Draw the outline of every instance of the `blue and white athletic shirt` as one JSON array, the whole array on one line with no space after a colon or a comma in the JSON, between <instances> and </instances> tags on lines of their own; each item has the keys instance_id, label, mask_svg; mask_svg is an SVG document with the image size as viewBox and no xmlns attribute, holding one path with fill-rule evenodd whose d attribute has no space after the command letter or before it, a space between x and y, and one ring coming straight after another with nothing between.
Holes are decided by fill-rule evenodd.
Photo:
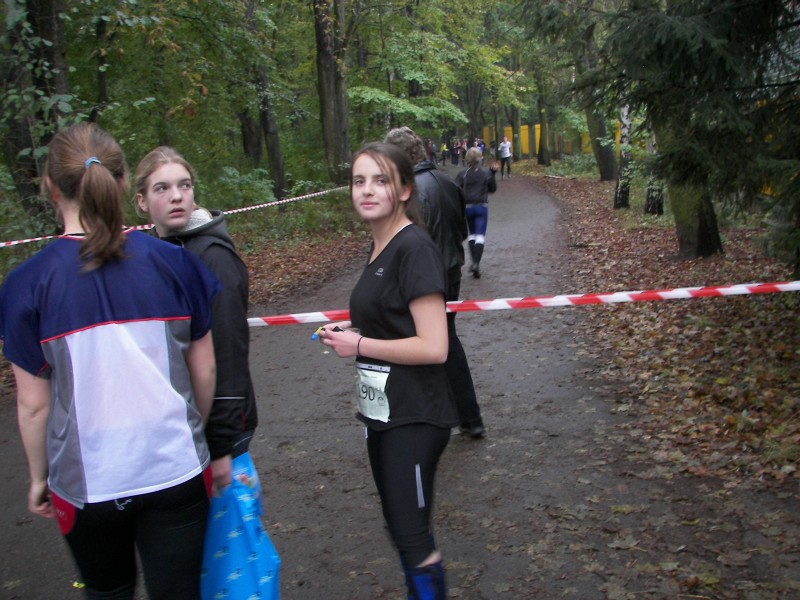
<instances>
[{"instance_id":1,"label":"blue and white athletic shirt","mask_svg":"<svg viewBox=\"0 0 800 600\"><path fill-rule=\"evenodd\" d=\"M59 496L77 506L163 490L184 482L201 473L209 461L202 420L194 399L185 355L191 342L204 336L211 328L211 304L221 284L194 255L180 248L139 232L128 231L123 249L125 258L107 263L94 271L82 272L79 259L80 239L67 237L59 238L9 274L0 291L0 334L8 360L32 374L51 379L51 405L47 433L50 488Z\"/></svg>"}]
</instances>

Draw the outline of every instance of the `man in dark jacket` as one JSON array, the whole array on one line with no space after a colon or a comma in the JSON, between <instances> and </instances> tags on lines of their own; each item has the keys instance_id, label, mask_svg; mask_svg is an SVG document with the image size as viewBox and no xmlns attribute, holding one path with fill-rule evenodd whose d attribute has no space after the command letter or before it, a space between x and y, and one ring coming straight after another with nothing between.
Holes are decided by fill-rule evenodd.
<instances>
[{"instance_id":1,"label":"man in dark jacket","mask_svg":"<svg viewBox=\"0 0 800 600\"><path fill-rule=\"evenodd\" d=\"M401 127L388 132L384 140L403 149L414 164L415 181L422 208L423 218L429 233L439 249L447 269L448 281L447 301L458 300L461 281L461 269L465 261L463 243L468 234L465 213L465 200L462 191L454 181L427 159L423 141L409 127ZM480 438L486 435L467 359L462 345L456 333L455 322L456 313L448 313L449 350L445 367L455 397L460 419L462 432L474 438Z\"/></svg>"}]
</instances>

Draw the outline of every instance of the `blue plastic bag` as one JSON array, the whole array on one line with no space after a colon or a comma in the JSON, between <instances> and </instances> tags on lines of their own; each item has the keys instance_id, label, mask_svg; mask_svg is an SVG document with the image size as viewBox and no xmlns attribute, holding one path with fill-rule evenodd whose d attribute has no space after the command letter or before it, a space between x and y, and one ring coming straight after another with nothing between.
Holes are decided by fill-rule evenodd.
<instances>
[{"instance_id":1,"label":"blue plastic bag","mask_svg":"<svg viewBox=\"0 0 800 600\"><path fill-rule=\"evenodd\" d=\"M203 563L201 578L201 596L203 600L280 600L279 577L280 559L261 522L262 511L260 482L249 452L232 459L232 484L223 490L219 496L212 496L204 548Z\"/></svg>"}]
</instances>

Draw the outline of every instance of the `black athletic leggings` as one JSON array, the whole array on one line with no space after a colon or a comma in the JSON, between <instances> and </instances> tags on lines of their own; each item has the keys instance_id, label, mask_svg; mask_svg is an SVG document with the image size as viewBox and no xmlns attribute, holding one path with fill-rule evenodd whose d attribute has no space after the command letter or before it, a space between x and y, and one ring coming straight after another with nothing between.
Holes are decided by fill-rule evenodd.
<instances>
[{"instance_id":1,"label":"black athletic leggings","mask_svg":"<svg viewBox=\"0 0 800 600\"><path fill-rule=\"evenodd\" d=\"M450 429L422 423L417 423L395 427L384 431L367 430L367 447L373 476L382 504L382 509L391 537L405 563L410 567L415 567L425 560L436 548L431 523L431 514L435 474L438 462L450 439Z\"/></svg>"},{"instance_id":2,"label":"black athletic leggings","mask_svg":"<svg viewBox=\"0 0 800 600\"><path fill-rule=\"evenodd\" d=\"M136 553L138 549L148 596L151 600L198 600L204 538L209 502L205 475L200 475L185 483L157 492L104 502L86 504L81 510L55 496L53 500L59 524L83 579L87 598L94 600L133 600L137 574Z\"/></svg>"}]
</instances>

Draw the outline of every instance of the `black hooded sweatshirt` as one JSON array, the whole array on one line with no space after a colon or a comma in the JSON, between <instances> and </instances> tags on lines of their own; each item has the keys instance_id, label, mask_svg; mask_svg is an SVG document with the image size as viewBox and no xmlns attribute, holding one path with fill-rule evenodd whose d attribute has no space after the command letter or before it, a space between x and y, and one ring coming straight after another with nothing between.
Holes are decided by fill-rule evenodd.
<instances>
[{"instance_id":1,"label":"black hooded sweatshirt","mask_svg":"<svg viewBox=\"0 0 800 600\"><path fill-rule=\"evenodd\" d=\"M222 289L212 307L212 332L217 372L215 397L206 428L206 436L212 460L231 454L234 458L248 450L250 438L258 423L255 395L249 368L249 328L247 320L249 283L247 269L237 252L226 227L224 213L196 208L185 230L171 232L161 239L184 247L198 257L222 283Z\"/></svg>"}]
</instances>

